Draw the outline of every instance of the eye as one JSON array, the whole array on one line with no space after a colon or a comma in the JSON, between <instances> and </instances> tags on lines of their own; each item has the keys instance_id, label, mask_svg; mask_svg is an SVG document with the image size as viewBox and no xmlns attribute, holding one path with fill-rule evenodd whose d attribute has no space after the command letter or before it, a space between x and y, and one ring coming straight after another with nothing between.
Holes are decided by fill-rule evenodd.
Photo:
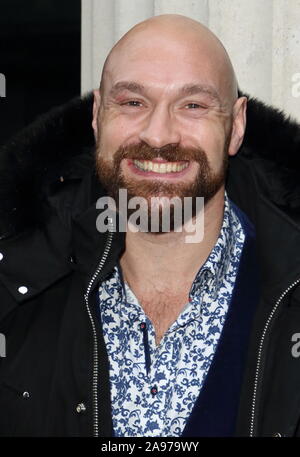
<instances>
[{"instance_id":1,"label":"eye","mask_svg":"<svg viewBox=\"0 0 300 457\"><path fill-rule=\"evenodd\" d=\"M142 105L142 103L136 100L130 100L130 101L123 103L122 104L122 105L129 106L138 107Z\"/></svg>"},{"instance_id":2,"label":"eye","mask_svg":"<svg viewBox=\"0 0 300 457\"><path fill-rule=\"evenodd\" d=\"M196 103L189 103L185 106L189 109L206 109L206 107L202 105L200 105Z\"/></svg>"}]
</instances>

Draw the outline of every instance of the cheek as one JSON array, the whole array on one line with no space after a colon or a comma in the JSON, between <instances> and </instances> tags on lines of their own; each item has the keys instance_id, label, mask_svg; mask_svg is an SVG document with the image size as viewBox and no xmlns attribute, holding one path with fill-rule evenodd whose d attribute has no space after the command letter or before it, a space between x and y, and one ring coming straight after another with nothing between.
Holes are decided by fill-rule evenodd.
<instances>
[{"instance_id":1,"label":"cheek","mask_svg":"<svg viewBox=\"0 0 300 457\"><path fill-rule=\"evenodd\" d=\"M99 139L99 148L103 157L107 158L113 155L113 152L117 150L122 143L122 136L118 130L112 129L109 127L102 126L102 127L99 132L100 132Z\"/></svg>"},{"instance_id":2,"label":"cheek","mask_svg":"<svg viewBox=\"0 0 300 457\"><path fill-rule=\"evenodd\" d=\"M108 120L101 125L100 132L101 142L103 146L111 150L112 149L114 150L119 148L120 146L129 142L134 135L134 130L131 125L128 125L122 117L119 116L116 118Z\"/></svg>"},{"instance_id":3,"label":"cheek","mask_svg":"<svg viewBox=\"0 0 300 457\"><path fill-rule=\"evenodd\" d=\"M225 130L223 125L218 124L211 122L205 122L197 128L194 132L194 139L199 147L203 148L207 155L208 159L212 166L217 165L223 157L224 151L224 146L226 138Z\"/></svg>"}]
</instances>

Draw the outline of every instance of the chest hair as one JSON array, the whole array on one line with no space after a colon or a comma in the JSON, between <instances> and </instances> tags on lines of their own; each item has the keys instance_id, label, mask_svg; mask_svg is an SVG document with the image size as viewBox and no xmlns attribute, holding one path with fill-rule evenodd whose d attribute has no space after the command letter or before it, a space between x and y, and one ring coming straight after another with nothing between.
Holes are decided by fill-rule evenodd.
<instances>
[{"instance_id":1,"label":"chest hair","mask_svg":"<svg viewBox=\"0 0 300 457\"><path fill-rule=\"evenodd\" d=\"M184 287L176 293L170 290L162 292L160 292L153 290L149 293L141 293L140 290L135 290L131 287L144 311L147 316L151 321L155 330L155 339L157 346L165 333L176 320L184 306L188 301L189 288Z\"/></svg>"}]
</instances>

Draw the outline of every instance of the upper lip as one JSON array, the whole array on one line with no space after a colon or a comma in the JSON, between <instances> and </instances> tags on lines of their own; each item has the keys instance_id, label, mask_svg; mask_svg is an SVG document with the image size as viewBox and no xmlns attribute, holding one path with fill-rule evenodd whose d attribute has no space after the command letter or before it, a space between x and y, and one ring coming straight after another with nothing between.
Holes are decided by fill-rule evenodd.
<instances>
[{"instance_id":1,"label":"upper lip","mask_svg":"<svg viewBox=\"0 0 300 457\"><path fill-rule=\"evenodd\" d=\"M170 161L163 159L159 158L149 159L139 158L135 158L131 160L146 161L147 161L163 163L172 163L187 162L187 160L176 160L172 161L171 159Z\"/></svg>"}]
</instances>

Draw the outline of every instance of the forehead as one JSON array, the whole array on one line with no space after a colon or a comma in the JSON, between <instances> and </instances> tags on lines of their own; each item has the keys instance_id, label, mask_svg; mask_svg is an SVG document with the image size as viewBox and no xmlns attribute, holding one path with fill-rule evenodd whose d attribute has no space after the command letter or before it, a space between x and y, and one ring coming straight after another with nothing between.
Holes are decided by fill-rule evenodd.
<instances>
[{"instance_id":1,"label":"forehead","mask_svg":"<svg viewBox=\"0 0 300 457\"><path fill-rule=\"evenodd\" d=\"M205 86L213 87L218 93L222 93L222 88L224 77L224 64L218 52L212 52L212 44L199 40L181 40L162 37L154 37L146 39L141 37L140 39L130 40L115 50L111 56L105 74L105 84L109 89L120 81L136 81L144 86L161 89L175 90L185 85L192 84L201 84Z\"/></svg>"}]
</instances>

